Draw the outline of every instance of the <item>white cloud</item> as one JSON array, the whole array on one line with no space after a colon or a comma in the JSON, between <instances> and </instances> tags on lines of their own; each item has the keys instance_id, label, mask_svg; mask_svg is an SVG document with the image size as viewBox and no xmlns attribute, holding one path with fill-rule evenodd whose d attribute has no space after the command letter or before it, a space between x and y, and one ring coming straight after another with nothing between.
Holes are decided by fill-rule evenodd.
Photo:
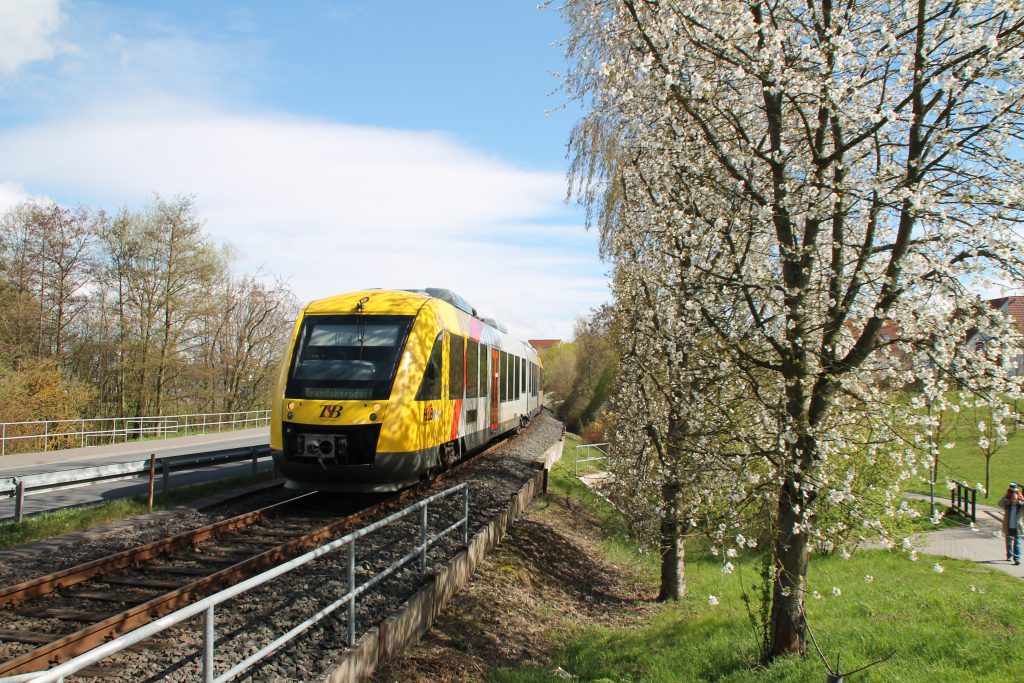
<instances>
[{"instance_id":1,"label":"white cloud","mask_svg":"<svg viewBox=\"0 0 1024 683\"><path fill-rule=\"evenodd\" d=\"M51 59L66 47L56 37L62 21L62 15L60 9L60 0L6 0L0 3L0 73L7 75L13 74L23 66L34 61Z\"/></svg>"},{"instance_id":2,"label":"white cloud","mask_svg":"<svg viewBox=\"0 0 1024 683\"><path fill-rule=\"evenodd\" d=\"M0 182L0 214L1 214L21 203L31 198L20 184L9 182Z\"/></svg>"},{"instance_id":3,"label":"white cloud","mask_svg":"<svg viewBox=\"0 0 1024 683\"><path fill-rule=\"evenodd\" d=\"M192 194L214 240L232 243L240 257L239 267L251 272L261 267L285 277L302 300L365 287L451 287L473 302L482 313L502 318L513 332L531 337L566 337L575 317L606 298L607 286L596 258L596 237L569 223L563 203L564 181L561 173L524 170L466 147L446 134L385 129L271 115L238 115L180 99L122 101L106 108L83 111L71 118L0 130L0 192L44 192L70 204L84 203L114 211L124 204L140 207L155 190L163 195Z\"/></svg>"}]
</instances>

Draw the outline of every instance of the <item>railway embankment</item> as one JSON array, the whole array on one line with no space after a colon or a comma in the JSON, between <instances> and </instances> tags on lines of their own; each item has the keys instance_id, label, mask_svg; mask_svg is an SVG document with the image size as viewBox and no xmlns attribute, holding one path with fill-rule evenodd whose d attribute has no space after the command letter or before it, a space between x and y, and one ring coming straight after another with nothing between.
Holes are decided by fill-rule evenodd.
<instances>
[{"instance_id":1,"label":"railway embankment","mask_svg":"<svg viewBox=\"0 0 1024 683\"><path fill-rule=\"evenodd\" d=\"M367 639L376 637L375 662L393 655L419 635L458 585L447 577L460 576L463 583L537 491L544 487L545 473L537 460L560 454L561 424L545 413L522 432L470 466L434 484L436 491L463 482L470 487L470 530L472 538L468 551L459 541L442 542L430 550L428 581L415 566L400 572L361 597L357 613L361 645L355 652L364 652ZM218 632L217 663L220 670L252 652L261 638L290 629L300 619L297 608L316 609L316 599L339 589L340 567L328 562L307 573L299 573L249 598L233 602L231 609L218 613ZM165 534L175 533L238 510L190 511L168 519L148 519L145 526L101 533L86 542L65 539L62 552L54 554L52 545L9 555L1 583L9 583L60 569L62 564L102 556ZM199 673L202 636L196 624L185 624L161 635L159 646L126 650L91 668L84 680L118 678L122 680L195 680ZM314 680L335 662L354 661L346 644L347 624L341 615L326 620L270 657L249 673L251 680ZM400 533L397 529L362 547L363 556L356 572L367 576L402 554ZM362 667L363 677L373 668ZM17 647L5 655L14 656Z\"/></svg>"},{"instance_id":2,"label":"railway embankment","mask_svg":"<svg viewBox=\"0 0 1024 683\"><path fill-rule=\"evenodd\" d=\"M492 519L476 531L466 548L440 567L426 583L394 613L366 632L360 639L320 680L331 683L368 680L381 664L400 656L407 648L419 641L452 598L468 584L477 569L509 533L514 523L526 510L537 496L546 490L549 469L561 458L565 438L559 438L541 451L542 446L553 434L549 417L543 413L540 421L549 423L540 432L548 436L531 439L529 444L520 445L524 461L537 465L536 470L495 514Z\"/></svg>"}]
</instances>

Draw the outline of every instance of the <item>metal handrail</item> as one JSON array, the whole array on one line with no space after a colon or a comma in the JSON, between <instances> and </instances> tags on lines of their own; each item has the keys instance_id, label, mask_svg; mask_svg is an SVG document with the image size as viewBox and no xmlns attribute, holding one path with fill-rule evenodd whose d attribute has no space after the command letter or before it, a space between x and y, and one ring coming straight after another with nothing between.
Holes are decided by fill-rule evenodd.
<instances>
[{"instance_id":1,"label":"metal handrail","mask_svg":"<svg viewBox=\"0 0 1024 683\"><path fill-rule=\"evenodd\" d=\"M976 511L977 503L977 489L957 480L952 480L955 485L951 492L951 506L973 522L977 521Z\"/></svg>"},{"instance_id":2,"label":"metal handrail","mask_svg":"<svg viewBox=\"0 0 1024 683\"><path fill-rule=\"evenodd\" d=\"M357 597L416 558L420 557L420 572L425 575L428 549L461 526L463 545L468 545L469 503L469 484L462 483L418 502L381 520L181 609L46 671L39 671L0 679L0 683L54 683L103 659L199 614L204 613L202 668L204 683L218 683L232 679L306 630L343 605L348 604L348 645L353 646L356 640L355 610ZM216 675L214 660L216 641L214 607L219 604L343 547L348 549L348 591L330 604L220 675ZM360 585L355 585L355 541L417 511L421 509L420 543L410 552ZM454 495L459 490L463 495L463 516L453 524L433 535L427 533L427 506L435 500Z\"/></svg>"},{"instance_id":3,"label":"metal handrail","mask_svg":"<svg viewBox=\"0 0 1024 683\"><path fill-rule=\"evenodd\" d=\"M257 410L211 413L191 413L161 416L58 419L0 423L0 456L7 454L7 443L31 440L41 440L44 452L49 451L51 440L61 439L68 443L76 440L79 447L127 441L153 435L165 438L182 433L192 432L205 434L208 430L220 432L225 425L232 428L264 426L269 425L271 410ZM10 433L22 431L34 425L39 427L30 434Z\"/></svg>"},{"instance_id":4,"label":"metal handrail","mask_svg":"<svg viewBox=\"0 0 1024 683\"><path fill-rule=\"evenodd\" d=\"M611 446L606 441L605 443L585 444L576 445L574 461L574 476L579 477L579 464L598 461L602 461L607 462L608 458L608 453L601 448ZM601 454L593 457L589 457L592 448L596 450ZM580 459L580 450L584 448L586 457Z\"/></svg>"}]
</instances>

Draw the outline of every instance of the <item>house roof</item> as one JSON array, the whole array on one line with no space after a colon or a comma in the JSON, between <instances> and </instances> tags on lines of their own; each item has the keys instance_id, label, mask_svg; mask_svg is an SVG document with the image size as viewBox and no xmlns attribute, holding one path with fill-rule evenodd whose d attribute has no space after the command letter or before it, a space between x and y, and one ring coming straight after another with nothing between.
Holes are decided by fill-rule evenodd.
<instances>
[{"instance_id":1,"label":"house roof","mask_svg":"<svg viewBox=\"0 0 1024 683\"><path fill-rule=\"evenodd\" d=\"M532 339L527 341L538 352L560 344L562 340L556 339Z\"/></svg>"},{"instance_id":2,"label":"house roof","mask_svg":"<svg viewBox=\"0 0 1024 683\"><path fill-rule=\"evenodd\" d=\"M1024 329L1024 296L1015 295L997 298L988 300L987 303L1007 315L1012 319L1019 330Z\"/></svg>"}]
</instances>

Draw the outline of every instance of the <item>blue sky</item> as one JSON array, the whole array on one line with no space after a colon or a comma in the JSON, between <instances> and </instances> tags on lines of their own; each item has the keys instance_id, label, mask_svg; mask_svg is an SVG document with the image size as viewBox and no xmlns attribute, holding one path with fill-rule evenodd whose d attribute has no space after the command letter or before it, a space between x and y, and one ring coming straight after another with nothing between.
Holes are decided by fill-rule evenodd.
<instances>
[{"instance_id":1,"label":"blue sky","mask_svg":"<svg viewBox=\"0 0 1024 683\"><path fill-rule=\"evenodd\" d=\"M604 264L597 259L596 235L583 229L581 211L565 203L565 142L580 110L559 91L566 28L557 12L529 2L94 2L70 0L8 0L0 8L0 209L33 197L112 210L143 207L152 195L193 194L213 240L232 245L240 272L261 270L286 278L302 300L363 287L448 286L460 292L483 312L505 321L514 333L529 337L569 337L574 319L608 298Z\"/></svg>"}]
</instances>

